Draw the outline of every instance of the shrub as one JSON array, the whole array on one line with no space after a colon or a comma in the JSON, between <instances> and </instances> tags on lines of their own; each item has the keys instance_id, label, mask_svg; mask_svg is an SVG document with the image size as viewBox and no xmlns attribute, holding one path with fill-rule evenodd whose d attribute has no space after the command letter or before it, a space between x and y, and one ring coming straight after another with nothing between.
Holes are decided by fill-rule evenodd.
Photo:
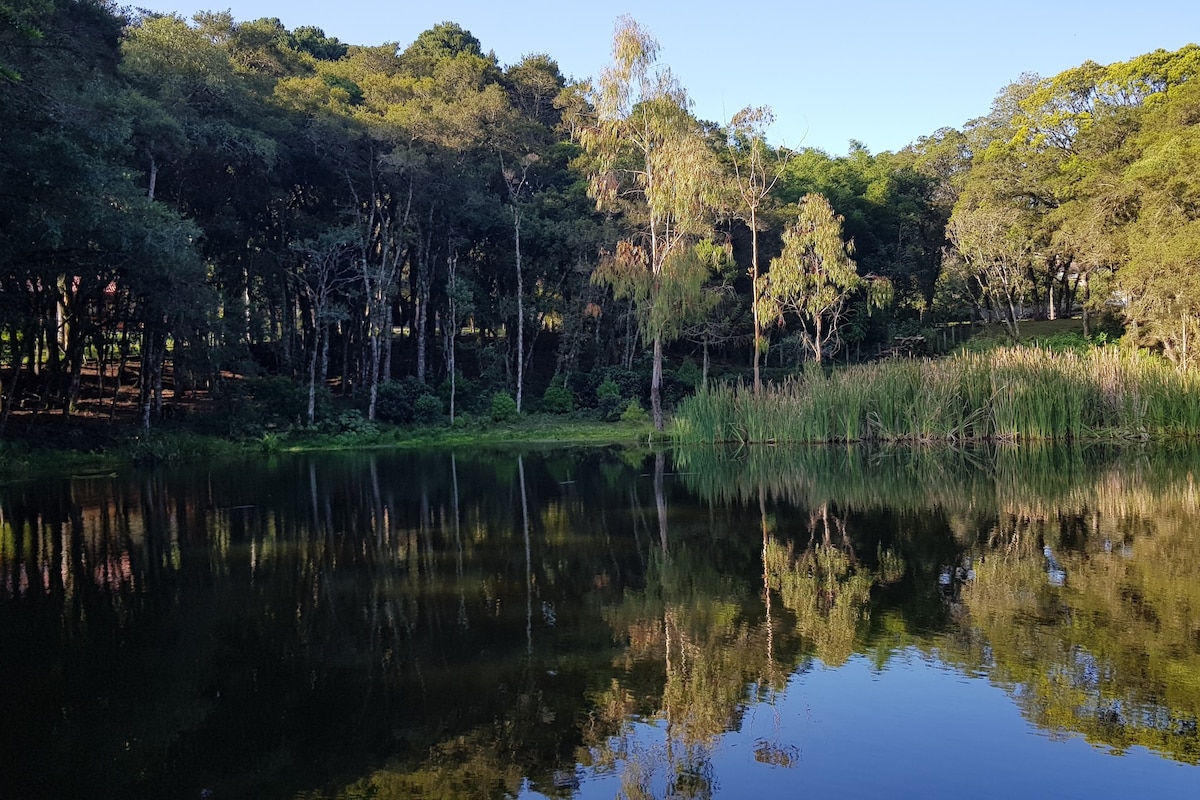
<instances>
[{"instance_id":1,"label":"shrub","mask_svg":"<svg viewBox=\"0 0 1200 800\"><path fill-rule=\"evenodd\" d=\"M422 394L414 403L413 419L416 423L424 425L432 425L440 422L444 412L442 400L433 394Z\"/></svg>"},{"instance_id":2,"label":"shrub","mask_svg":"<svg viewBox=\"0 0 1200 800\"><path fill-rule=\"evenodd\" d=\"M297 384L284 375L251 379L249 386L257 411L266 420L287 423L300 422L307 414L307 388Z\"/></svg>"},{"instance_id":3,"label":"shrub","mask_svg":"<svg viewBox=\"0 0 1200 800\"><path fill-rule=\"evenodd\" d=\"M693 390L699 387L703 378L703 372L693 358L685 358L674 374L676 380Z\"/></svg>"},{"instance_id":4,"label":"shrub","mask_svg":"<svg viewBox=\"0 0 1200 800\"><path fill-rule=\"evenodd\" d=\"M605 381L613 381L619 388L621 396L626 397L644 399L648 398L649 374L644 375L634 370L615 367L610 367L605 374Z\"/></svg>"},{"instance_id":5,"label":"shrub","mask_svg":"<svg viewBox=\"0 0 1200 800\"><path fill-rule=\"evenodd\" d=\"M489 410L489 394L478 382L465 377L459 372L455 377L454 399L456 418L460 412L466 412L478 416L487 414ZM438 388L438 395L443 404L443 409L448 409L450 401L450 382L447 377Z\"/></svg>"},{"instance_id":6,"label":"shrub","mask_svg":"<svg viewBox=\"0 0 1200 800\"><path fill-rule=\"evenodd\" d=\"M570 413L574 408L574 399L570 391L558 381L549 385L542 396L542 410L547 413L556 414L563 414Z\"/></svg>"},{"instance_id":7,"label":"shrub","mask_svg":"<svg viewBox=\"0 0 1200 800\"><path fill-rule=\"evenodd\" d=\"M614 421L619 418L625 406L619 385L610 378L606 378L597 388L597 410L601 419L605 421Z\"/></svg>"},{"instance_id":8,"label":"shrub","mask_svg":"<svg viewBox=\"0 0 1200 800\"><path fill-rule=\"evenodd\" d=\"M376 415L378 419L400 424L407 424L416 420L418 402L423 396L433 395L432 389L418 380L415 376L409 376L401 380L381 382L377 390Z\"/></svg>"},{"instance_id":9,"label":"shrub","mask_svg":"<svg viewBox=\"0 0 1200 800\"><path fill-rule=\"evenodd\" d=\"M619 385L610 377L606 377L604 381L597 387L596 393L598 399L602 400L611 397L621 397L621 391Z\"/></svg>"},{"instance_id":10,"label":"shrub","mask_svg":"<svg viewBox=\"0 0 1200 800\"><path fill-rule=\"evenodd\" d=\"M636 399L631 399L623 412L620 416L621 421L626 422L646 422L649 418L647 412L644 410Z\"/></svg>"},{"instance_id":11,"label":"shrub","mask_svg":"<svg viewBox=\"0 0 1200 800\"><path fill-rule=\"evenodd\" d=\"M336 434L369 435L377 434L379 430L377 424L367 419L358 409L348 409L323 423L322 428L330 433Z\"/></svg>"},{"instance_id":12,"label":"shrub","mask_svg":"<svg viewBox=\"0 0 1200 800\"><path fill-rule=\"evenodd\" d=\"M502 422L512 420L517 417L517 408L516 403L512 396L506 391L501 390L493 395L491 406L491 415L493 420L497 422Z\"/></svg>"}]
</instances>

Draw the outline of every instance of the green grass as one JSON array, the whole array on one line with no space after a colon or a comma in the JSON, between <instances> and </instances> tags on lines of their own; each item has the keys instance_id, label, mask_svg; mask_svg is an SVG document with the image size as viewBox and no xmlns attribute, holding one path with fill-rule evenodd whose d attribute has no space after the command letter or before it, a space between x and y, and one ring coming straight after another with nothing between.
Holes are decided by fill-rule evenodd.
<instances>
[{"instance_id":1,"label":"green grass","mask_svg":"<svg viewBox=\"0 0 1200 800\"><path fill-rule=\"evenodd\" d=\"M108 474L122 466L171 464L215 460L266 454L397 448L519 444L593 445L610 444L644 444L657 438L649 421L621 421L609 423L580 416L532 415L501 423L481 420L458 426L403 427L368 424L340 432L319 432L301 429L270 430L257 436L232 438L175 428L157 428L148 433L130 431L102 446L93 446L88 450L76 449L49 436L50 446L36 444L27 439L21 442L0 442L0 483L14 483L40 478Z\"/></svg>"},{"instance_id":2,"label":"green grass","mask_svg":"<svg viewBox=\"0 0 1200 800\"><path fill-rule=\"evenodd\" d=\"M720 386L685 399L676 413L671 435L677 444L780 442L812 443L857 442L1073 441L1103 439L1140 439L1200 436L1200 372L1183 373L1157 359L1123 353L1112 347L1081 352L1035 346L971 351L936 361L892 361L840 368L827 373L813 369L764 390L760 397L745 387Z\"/></svg>"},{"instance_id":3,"label":"green grass","mask_svg":"<svg viewBox=\"0 0 1200 800\"><path fill-rule=\"evenodd\" d=\"M413 447L516 443L611 444L642 442L654 437L650 422L606 422L577 417L537 414L502 422L477 421L461 426L398 427L348 436L344 434L307 434L300 432L283 440L278 450L289 452L297 452L378 447Z\"/></svg>"}]
</instances>

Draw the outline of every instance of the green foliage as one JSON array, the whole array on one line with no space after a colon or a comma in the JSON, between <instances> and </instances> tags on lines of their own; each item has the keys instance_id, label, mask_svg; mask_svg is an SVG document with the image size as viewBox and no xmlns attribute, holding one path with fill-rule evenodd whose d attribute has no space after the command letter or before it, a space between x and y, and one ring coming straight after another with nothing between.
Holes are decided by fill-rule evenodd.
<instances>
[{"instance_id":1,"label":"green foliage","mask_svg":"<svg viewBox=\"0 0 1200 800\"><path fill-rule=\"evenodd\" d=\"M890 283L885 279L867 281L858 275L856 262L850 258L854 245L843 240L842 217L836 214L826 198L818 194L809 194L801 198L798 219L784 231L782 253L771 261L770 271L760 278L761 288L757 312L760 319L784 324L787 314L795 314L801 322L811 356L820 363L826 350L835 353L841 346L840 330L849 310L848 305L856 294L862 293L867 307L886 305L890 300Z\"/></svg>"},{"instance_id":2,"label":"green foliage","mask_svg":"<svg viewBox=\"0 0 1200 800\"><path fill-rule=\"evenodd\" d=\"M479 416L486 416L490 408L490 394L485 391L481 381L472 380L458 373L455 379L455 410L456 418L461 412ZM448 378L439 385L437 394L441 400L444 409L448 409L450 400L450 382Z\"/></svg>"},{"instance_id":3,"label":"green foliage","mask_svg":"<svg viewBox=\"0 0 1200 800\"><path fill-rule=\"evenodd\" d=\"M596 392L597 400L596 409L600 418L606 421L614 421L619 418L625 406L620 385L610 376L597 386Z\"/></svg>"},{"instance_id":4,"label":"green foliage","mask_svg":"<svg viewBox=\"0 0 1200 800\"><path fill-rule=\"evenodd\" d=\"M640 403L646 399L646 377L635 370L612 367L603 373L603 380L595 387L597 416L606 421L617 421L630 400L636 400Z\"/></svg>"},{"instance_id":5,"label":"green foliage","mask_svg":"<svg viewBox=\"0 0 1200 800\"><path fill-rule=\"evenodd\" d=\"M625 422L638 423L648 421L649 418L646 412L641 406L637 399L631 399L620 416L620 421Z\"/></svg>"},{"instance_id":6,"label":"green foliage","mask_svg":"<svg viewBox=\"0 0 1200 800\"><path fill-rule=\"evenodd\" d=\"M265 421L288 424L297 424L306 416L308 397L307 388L296 383L285 376L268 376L248 380L249 391L261 419Z\"/></svg>"},{"instance_id":7,"label":"green foliage","mask_svg":"<svg viewBox=\"0 0 1200 800\"><path fill-rule=\"evenodd\" d=\"M899 360L833 370L827 375L815 369L757 396L744 388L720 386L684 400L676 414L673 435L679 443L884 441L926 442L1070 440L1200 436L1200 375L1177 371L1154 359L1129 357L1112 348L1078 354L1070 350L1051 351L1043 348L999 348L935 361Z\"/></svg>"},{"instance_id":8,"label":"green foliage","mask_svg":"<svg viewBox=\"0 0 1200 800\"><path fill-rule=\"evenodd\" d=\"M597 399L602 401L608 398L619 398L622 394L621 388L615 380L611 376L607 376L599 385L596 390Z\"/></svg>"},{"instance_id":9,"label":"green foliage","mask_svg":"<svg viewBox=\"0 0 1200 800\"><path fill-rule=\"evenodd\" d=\"M328 37L321 28L313 26L300 26L289 34L289 43L294 49L307 53L320 60L335 61L346 55L349 47L334 37Z\"/></svg>"},{"instance_id":10,"label":"green foliage","mask_svg":"<svg viewBox=\"0 0 1200 800\"><path fill-rule=\"evenodd\" d=\"M495 392L492 398L491 407L491 417L494 422L505 422L515 420L518 416L517 408L515 399L506 391Z\"/></svg>"},{"instance_id":11,"label":"green foliage","mask_svg":"<svg viewBox=\"0 0 1200 800\"><path fill-rule=\"evenodd\" d=\"M401 424L406 424L414 422L425 422L428 420L418 420L418 405L426 397L431 397L436 406L438 415L442 414L442 402L433 392L431 388L413 376L409 376L401 380L382 382L378 387L376 405L376 417L381 420ZM424 409L427 414L433 407L431 401L425 401Z\"/></svg>"},{"instance_id":12,"label":"green foliage","mask_svg":"<svg viewBox=\"0 0 1200 800\"><path fill-rule=\"evenodd\" d=\"M681 383L693 389L699 388L703 375L702 370L693 358L685 358L676 371L675 369L675 379Z\"/></svg>"},{"instance_id":13,"label":"green foliage","mask_svg":"<svg viewBox=\"0 0 1200 800\"><path fill-rule=\"evenodd\" d=\"M556 414L567 414L574 410L574 398L569 389L559 383L553 383L545 389L542 399L542 410L547 413Z\"/></svg>"},{"instance_id":14,"label":"green foliage","mask_svg":"<svg viewBox=\"0 0 1200 800\"><path fill-rule=\"evenodd\" d=\"M365 415L358 409L347 409L328 419L321 427L324 432L347 438L359 438L372 437L379 434L379 428L377 424L367 419Z\"/></svg>"},{"instance_id":15,"label":"green foliage","mask_svg":"<svg viewBox=\"0 0 1200 800\"><path fill-rule=\"evenodd\" d=\"M435 395L426 393L419 396L413 404L413 421L418 424L425 425L431 425L441 422L445 413L441 399Z\"/></svg>"},{"instance_id":16,"label":"green foliage","mask_svg":"<svg viewBox=\"0 0 1200 800\"><path fill-rule=\"evenodd\" d=\"M1093 328L1102 313L1130 324L1109 326L1108 337L1160 353L1184 373L1195 369L1200 327L1200 125L1200 47L1161 51L1107 66L1089 62L1049 78L1024 78L1001 92L991 113L960 131L942 129L898 153L872 154L856 142L844 158L809 149L773 152L764 140L770 109L745 109L722 131L695 120L682 87L658 60L659 44L630 18L619 22L612 65L592 87L568 86L552 57L537 53L504 70L476 37L454 23L437 24L406 47L350 47L310 25L289 32L277 18L237 22L228 11L184 17L118 10L113 4L38 1L0 4L0 140L7 146L0 164L0 338L8 364L19 342L42 359L20 378L34 379L47 407L102 409L94 384L79 388L86 358L129 350L125 368L174 374L177 392L210 390L226 414L196 424L252 440L305 418L307 398L290 380L260 375L322 376L362 401L390 343L403 375L423 352L422 377L460 371L455 411L487 418L494 390L513 386L514 374L547 375L551 349L571 381L539 398L549 412L596 404L599 417L615 420L633 398L661 420L662 407L682 402L699 383L696 364L661 370L676 336L707 344L718 359L747 364L747 346L777 370L834 352L842 342L875 343L949 319L1003 315L1025 337L1054 302L1061 318L1086 307ZM379 386L379 419L399 424L435 421L433 392L411 377ZM528 169L520 211L520 291L511 269L516 243L498 234L512 210L499 155ZM527 326L555 327L559 348L537 347L516 362L511 332L519 293ZM830 423L840 436L871 435L881 423L856 416L850 403ZM752 318L788 319L788 333L748 345ZM1085 341L1033 336L1042 348L1083 355ZM773 255L775 268L747 287L747 261ZM438 342L428 336L470 318L475 332ZM318 385L316 419L328 419L334 400ZM416 295L397 305L405 269ZM596 391L609 378L620 388L614 395ZM895 297L887 313L866 313ZM435 393L448 409L448 386ZM783 207L796 223L784 231Z\"/></svg>"},{"instance_id":17,"label":"green foliage","mask_svg":"<svg viewBox=\"0 0 1200 800\"><path fill-rule=\"evenodd\" d=\"M170 464L203 460L211 457L219 450L219 442L208 437L187 433L172 433L154 432L134 437L129 443L126 450L130 461L138 465L149 465Z\"/></svg>"}]
</instances>

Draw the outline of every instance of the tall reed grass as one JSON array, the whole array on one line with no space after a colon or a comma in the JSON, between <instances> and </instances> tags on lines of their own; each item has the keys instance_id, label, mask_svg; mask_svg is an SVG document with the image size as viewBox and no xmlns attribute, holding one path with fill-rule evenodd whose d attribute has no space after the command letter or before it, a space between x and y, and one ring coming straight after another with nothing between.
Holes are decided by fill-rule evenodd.
<instances>
[{"instance_id":1,"label":"tall reed grass","mask_svg":"<svg viewBox=\"0 0 1200 800\"><path fill-rule=\"evenodd\" d=\"M825 371L810 369L756 396L750 388L721 386L688 397L676 412L672 435L677 444L728 443L916 442L921 443L1004 440L1020 441L1190 437L1200 435L1200 373L1179 371L1162 362L1108 348L1081 354L1028 347L962 354L935 361L890 361Z\"/></svg>"}]
</instances>

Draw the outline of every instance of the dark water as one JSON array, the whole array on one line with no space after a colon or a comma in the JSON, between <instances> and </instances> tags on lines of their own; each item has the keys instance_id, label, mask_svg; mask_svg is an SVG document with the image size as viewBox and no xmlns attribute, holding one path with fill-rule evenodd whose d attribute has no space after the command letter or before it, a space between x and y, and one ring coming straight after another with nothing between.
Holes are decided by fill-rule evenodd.
<instances>
[{"instance_id":1,"label":"dark water","mask_svg":"<svg viewBox=\"0 0 1200 800\"><path fill-rule=\"evenodd\" d=\"M510 452L388 453L296 457L0 487L0 798L796 797L1087 797L1200 796L1200 501L1195 484L1200 455L1183 450L1074 451L1011 449L943 453L851 450L643 453L596 449Z\"/></svg>"}]
</instances>

